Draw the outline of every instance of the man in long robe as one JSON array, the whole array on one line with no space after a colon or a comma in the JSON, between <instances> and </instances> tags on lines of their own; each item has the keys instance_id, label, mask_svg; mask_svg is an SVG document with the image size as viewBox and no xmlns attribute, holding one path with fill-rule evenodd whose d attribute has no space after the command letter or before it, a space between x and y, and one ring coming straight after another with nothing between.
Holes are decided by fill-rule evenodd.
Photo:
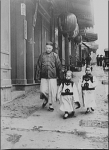
<instances>
[{"instance_id":1,"label":"man in long robe","mask_svg":"<svg viewBox=\"0 0 109 150\"><path fill-rule=\"evenodd\" d=\"M41 79L40 90L40 99L43 99L44 101L42 106L43 108L45 107L48 102L49 104L49 110L52 111L54 110L53 105L53 103L56 99L57 91L57 76L60 80L61 76L61 64L58 54L57 54L52 51L53 49L53 43L51 42L47 42L46 45L46 52L42 53L39 57L37 64L36 71L36 76L37 80L39 78Z\"/></svg>"}]
</instances>

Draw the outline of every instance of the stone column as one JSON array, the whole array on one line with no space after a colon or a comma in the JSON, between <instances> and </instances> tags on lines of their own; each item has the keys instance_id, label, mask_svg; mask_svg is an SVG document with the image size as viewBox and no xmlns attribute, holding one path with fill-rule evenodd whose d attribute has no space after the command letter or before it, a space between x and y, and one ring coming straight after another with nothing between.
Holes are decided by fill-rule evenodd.
<instances>
[{"instance_id":1,"label":"stone column","mask_svg":"<svg viewBox=\"0 0 109 150\"><path fill-rule=\"evenodd\" d=\"M79 44L79 58L80 62L82 59L82 55L81 44Z\"/></svg>"},{"instance_id":2,"label":"stone column","mask_svg":"<svg viewBox=\"0 0 109 150\"><path fill-rule=\"evenodd\" d=\"M65 40L65 63L67 67L68 70L69 68L69 44L68 35L66 33Z\"/></svg>"},{"instance_id":3,"label":"stone column","mask_svg":"<svg viewBox=\"0 0 109 150\"><path fill-rule=\"evenodd\" d=\"M74 41L72 39L71 44L71 52L72 58L72 62L74 65L75 67L76 63L76 50Z\"/></svg>"},{"instance_id":4,"label":"stone column","mask_svg":"<svg viewBox=\"0 0 109 150\"><path fill-rule=\"evenodd\" d=\"M60 31L58 31L58 39L59 51L59 57L62 62L62 33L61 35Z\"/></svg>"},{"instance_id":5,"label":"stone column","mask_svg":"<svg viewBox=\"0 0 109 150\"><path fill-rule=\"evenodd\" d=\"M54 33L55 29L54 20L54 14L52 5L50 5L50 17L51 15L50 22L50 39L54 44L55 39L54 41ZM54 52L54 49L53 50Z\"/></svg>"},{"instance_id":6,"label":"stone column","mask_svg":"<svg viewBox=\"0 0 109 150\"><path fill-rule=\"evenodd\" d=\"M30 1L26 1L26 13L27 27L27 31L28 35L27 36L26 51L27 52L26 55L26 74L27 82L28 84L33 83L35 83L34 78L34 37L33 39L34 31L33 22L33 18L35 11L36 10L33 10L34 7L31 1L29 0Z\"/></svg>"},{"instance_id":7,"label":"stone column","mask_svg":"<svg viewBox=\"0 0 109 150\"><path fill-rule=\"evenodd\" d=\"M59 52L59 57L62 62L62 34L60 30L59 21L59 17L57 23L58 21L58 40Z\"/></svg>"},{"instance_id":8,"label":"stone column","mask_svg":"<svg viewBox=\"0 0 109 150\"><path fill-rule=\"evenodd\" d=\"M3 103L11 100L12 99L11 94L11 56L10 39L10 0L1 0L1 23L0 21L1 26L0 31L1 29L1 48L0 52L1 58L1 67L0 65L1 73L1 82L0 86L1 92L1 101L2 99L1 103Z\"/></svg>"},{"instance_id":9,"label":"stone column","mask_svg":"<svg viewBox=\"0 0 109 150\"><path fill-rule=\"evenodd\" d=\"M26 15L26 6L24 2L24 0L19 0L14 2L16 2L16 19L17 17L16 22L16 43L17 59L17 75L16 84L20 84L24 85L27 84L26 75L26 37L27 39L26 35L27 36Z\"/></svg>"},{"instance_id":10,"label":"stone column","mask_svg":"<svg viewBox=\"0 0 109 150\"><path fill-rule=\"evenodd\" d=\"M12 84L16 84L17 70L17 66L16 68L17 64L17 57L16 42L16 18L17 20L16 15L16 5L15 0L11 0L10 3L10 11L11 19L10 17L11 27L10 25L11 29L11 38L10 36L11 40L11 59L12 57L11 62L11 68L12 66L11 74L11 78Z\"/></svg>"}]
</instances>

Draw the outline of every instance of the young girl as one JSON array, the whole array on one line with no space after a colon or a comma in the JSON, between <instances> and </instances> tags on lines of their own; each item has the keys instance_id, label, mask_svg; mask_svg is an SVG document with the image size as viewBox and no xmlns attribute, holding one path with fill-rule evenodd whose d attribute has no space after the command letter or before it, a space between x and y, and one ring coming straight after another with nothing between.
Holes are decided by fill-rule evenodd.
<instances>
[{"instance_id":1,"label":"young girl","mask_svg":"<svg viewBox=\"0 0 109 150\"><path fill-rule=\"evenodd\" d=\"M79 81L78 86L79 93L83 92L82 93L83 106L87 109L85 113L87 113L95 110L93 109L96 107L95 96L95 89L97 85L97 81L96 77L91 74L91 68L88 66L85 71L85 75L82 76Z\"/></svg>"},{"instance_id":2,"label":"young girl","mask_svg":"<svg viewBox=\"0 0 109 150\"><path fill-rule=\"evenodd\" d=\"M65 112L64 117L63 115L63 119L65 119L69 117L70 116L74 116L74 110L80 107L79 98L79 97L76 85L72 80L73 74L71 71L67 71L66 73L66 77L65 78L62 82L58 89L57 98L57 100L61 101L62 103L60 107L60 110ZM76 104L77 106L75 109Z\"/></svg>"}]
</instances>

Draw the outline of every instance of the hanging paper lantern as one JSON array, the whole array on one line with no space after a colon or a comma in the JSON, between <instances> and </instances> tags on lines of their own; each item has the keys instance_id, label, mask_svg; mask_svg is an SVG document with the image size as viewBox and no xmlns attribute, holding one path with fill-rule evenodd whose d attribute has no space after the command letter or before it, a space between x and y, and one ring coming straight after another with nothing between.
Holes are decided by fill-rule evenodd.
<instances>
[{"instance_id":1,"label":"hanging paper lantern","mask_svg":"<svg viewBox=\"0 0 109 150\"><path fill-rule=\"evenodd\" d=\"M77 20L76 16L72 13L64 13L60 15L59 18L59 24L60 30L64 33L62 34L67 34L65 33L72 35L72 37L74 33L73 33L75 29L77 24Z\"/></svg>"},{"instance_id":2,"label":"hanging paper lantern","mask_svg":"<svg viewBox=\"0 0 109 150\"><path fill-rule=\"evenodd\" d=\"M74 38L74 42L78 44L79 43L81 43L82 39L82 37L83 36L79 35Z\"/></svg>"},{"instance_id":3,"label":"hanging paper lantern","mask_svg":"<svg viewBox=\"0 0 109 150\"><path fill-rule=\"evenodd\" d=\"M73 36L71 37L75 38L79 33L79 27L77 23L76 26L76 27L73 33Z\"/></svg>"}]
</instances>

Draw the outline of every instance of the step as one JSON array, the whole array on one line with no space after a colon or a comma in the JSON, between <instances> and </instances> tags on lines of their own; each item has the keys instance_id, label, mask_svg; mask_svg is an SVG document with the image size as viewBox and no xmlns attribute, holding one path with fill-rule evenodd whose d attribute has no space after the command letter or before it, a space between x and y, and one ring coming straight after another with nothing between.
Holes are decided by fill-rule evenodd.
<instances>
[{"instance_id":1,"label":"step","mask_svg":"<svg viewBox=\"0 0 109 150\"><path fill-rule=\"evenodd\" d=\"M12 100L13 100L20 97L25 94L25 91L12 91Z\"/></svg>"},{"instance_id":2,"label":"step","mask_svg":"<svg viewBox=\"0 0 109 150\"><path fill-rule=\"evenodd\" d=\"M25 91L12 91L11 94L11 100L9 101L2 102L2 106L3 105L12 101L15 99L19 98L24 95L25 95Z\"/></svg>"}]
</instances>

